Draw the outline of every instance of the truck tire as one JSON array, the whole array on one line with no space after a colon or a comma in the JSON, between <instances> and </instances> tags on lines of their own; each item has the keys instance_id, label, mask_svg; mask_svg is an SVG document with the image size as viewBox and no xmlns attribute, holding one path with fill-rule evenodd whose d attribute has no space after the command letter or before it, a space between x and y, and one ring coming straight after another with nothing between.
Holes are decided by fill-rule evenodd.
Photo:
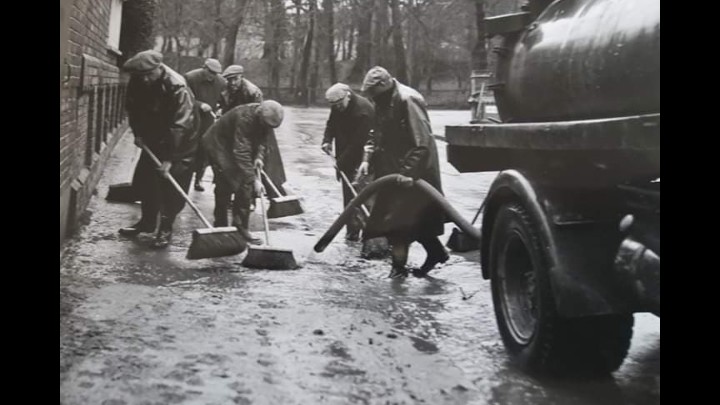
<instances>
[{"instance_id":1,"label":"truck tire","mask_svg":"<svg viewBox=\"0 0 720 405\"><path fill-rule=\"evenodd\" d=\"M570 319L559 317L556 311L550 280L548 260L537 227L529 213L518 203L509 203L499 207L491 235L489 260L493 301L499 332L510 357L524 370L541 374L561 376L593 376L606 375L619 367L627 354L630 344L634 319L632 314L596 316Z\"/></svg>"}]
</instances>

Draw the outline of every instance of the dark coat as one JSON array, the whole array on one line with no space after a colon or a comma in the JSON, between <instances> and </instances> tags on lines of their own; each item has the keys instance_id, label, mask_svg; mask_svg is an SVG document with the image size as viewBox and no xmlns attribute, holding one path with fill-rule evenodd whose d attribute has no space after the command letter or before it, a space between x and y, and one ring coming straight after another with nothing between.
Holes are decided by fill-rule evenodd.
<instances>
[{"instance_id":1,"label":"dark coat","mask_svg":"<svg viewBox=\"0 0 720 405\"><path fill-rule=\"evenodd\" d=\"M182 76L163 64L163 73L160 79L148 87L132 76L127 87L126 107L129 119L129 123L136 137L141 137L143 141L156 155L162 161L167 160L175 162L180 161L191 162L198 147L200 121L197 117L194 96Z\"/></svg>"},{"instance_id":2,"label":"dark coat","mask_svg":"<svg viewBox=\"0 0 720 405\"><path fill-rule=\"evenodd\" d=\"M195 69L186 73L185 78L189 87L193 92L197 102L202 102L210 105L213 111L217 111L220 106L223 91L225 90L227 82L221 75L213 75L208 81L208 76L205 69L201 68L199 69Z\"/></svg>"},{"instance_id":3,"label":"dark coat","mask_svg":"<svg viewBox=\"0 0 720 405\"><path fill-rule=\"evenodd\" d=\"M375 119L375 113L373 105L365 98L352 92L347 108L343 111L339 111L332 109L327 123L322 143L329 143L335 140L335 152L339 168L352 180L356 170L362 161L364 146L369 139L369 132L373 127Z\"/></svg>"},{"instance_id":4,"label":"dark coat","mask_svg":"<svg viewBox=\"0 0 720 405\"><path fill-rule=\"evenodd\" d=\"M220 104L224 112L227 111L237 106L250 103L259 103L263 101L263 93L258 87L243 77L241 83L237 90L231 91L228 87L221 93Z\"/></svg>"},{"instance_id":5,"label":"dark coat","mask_svg":"<svg viewBox=\"0 0 720 405\"><path fill-rule=\"evenodd\" d=\"M388 174L397 173L426 181L442 193L438 155L424 99L417 91L394 80L394 87L390 91L375 98L376 131L366 145L364 159L370 161L377 178ZM412 240L444 234L445 215L439 206L420 190L413 188L401 188L397 187L381 191L378 195L364 234L365 239L380 236L398 236Z\"/></svg>"},{"instance_id":6,"label":"dark coat","mask_svg":"<svg viewBox=\"0 0 720 405\"><path fill-rule=\"evenodd\" d=\"M273 129L265 124L257 113L259 103L252 103L236 107L228 111L215 122L205 133L202 137L202 144L215 173L223 177L235 192L242 184L246 184L255 180L254 161L258 158L263 159L266 152L267 139L274 134Z\"/></svg>"},{"instance_id":7,"label":"dark coat","mask_svg":"<svg viewBox=\"0 0 720 405\"><path fill-rule=\"evenodd\" d=\"M274 132L268 135L266 152L264 162L264 170L281 193L285 191L282 186L286 181L286 177L284 167L277 140ZM234 92L230 92L228 88L222 95L221 105L224 112L240 105L251 103L261 103L263 100L263 93L259 88L243 77L241 86ZM277 197L271 188L266 187L269 197Z\"/></svg>"}]
</instances>

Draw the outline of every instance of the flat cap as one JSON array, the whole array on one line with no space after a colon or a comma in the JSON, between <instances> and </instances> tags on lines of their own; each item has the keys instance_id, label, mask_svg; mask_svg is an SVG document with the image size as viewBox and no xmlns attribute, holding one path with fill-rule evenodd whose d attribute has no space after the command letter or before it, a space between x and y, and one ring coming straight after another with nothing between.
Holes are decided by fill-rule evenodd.
<instances>
[{"instance_id":1,"label":"flat cap","mask_svg":"<svg viewBox=\"0 0 720 405\"><path fill-rule=\"evenodd\" d=\"M225 70L222 75L222 76L226 78L236 76L244 73L244 68L240 65L229 65Z\"/></svg>"},{"instance_id":2,"label":"flat cap","mask_svg":"<svg viewBox=\"0 0 720 405\"><path fill-rule=\"evenodd\" d=\"M147 50L138 53L124 63L123 69L128 72L134 74L145 74L150 72L162 64L163 60L163 56L161 53L154 50Z\"/></svg>"},{"instance_id":3,"label":"flat cap","mask_svg":"<svg viewBox=\"0 0 720 405\"><path fill-rule=\"evenodd\" d=\"M337 83L333 85L326 91L325 96L326 100L330 103L336 102L342 99L352 91L349 86L343 83Z\"/></svg>"},{"instance_id":4,"label":"flat cap","mask_svg":"<svg viewBox=\"0 0 720 405\"><path fill-rule=\"evenodd\" d=\"M284 114L281 104L273 100L265 100L260 104L259 109L260 115L264 122L268 125L273 128L279 127L283 120Z\"/></svg>"},{"instance_id":5,"label":"flat cap","mask_svg":"<svg viewBox=\"0 0 720 405\"><path fill-rule=\"evenodd\" d=\"M204 67L208 68L211 72L218 74L222 72L222 68L220 63L217 59L209 58L207 59L206 59L204 63Z\"/></svg>"},{"instance_id":6,"label":"flat cap","mask_svg":"<svg viewBox=\"0 0 720 405\"><path fill-rule=\"evenodd\" d=\"M389 84L392 79L392 77L388 71L384 68L379 66L375 66L368 71L363 81L362 88L363 92L370 88L374 87L378 85L385 85Z\"/></svg>"}]
</instances>

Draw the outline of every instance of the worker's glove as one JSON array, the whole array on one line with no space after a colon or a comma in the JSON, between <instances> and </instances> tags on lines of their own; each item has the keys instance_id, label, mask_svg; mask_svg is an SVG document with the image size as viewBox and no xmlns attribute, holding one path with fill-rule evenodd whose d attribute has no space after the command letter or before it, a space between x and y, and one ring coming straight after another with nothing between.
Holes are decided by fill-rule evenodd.
<instances>
[{"instance_id":1,"label":"worker's glove","mask_svg":"<svg viewBox=\"0 0 720 405\"><path fill-rule=\"evenodd\" d=\"M397 182L398 182L401 187L409 187L413 185L414 181L412 178L407 176L399 175Z\"/></svg>"},{"instance_id":2,"label":"worker's glove","mask_svg":"<svg viewBox=\"0 0 720 405\"><path fill-rule=\"evenodd\" d=\"M331 155L332 151L332 145L329 143L323 143L321 147L321 148L326 154Z\"/></svg>"},{"instance_id":3,"label":"worker's glove","mask_svg":"<svg viewBox=\"0 0 720 405\"><path fill-rule=\"evenodd\" d=\"M254 162L254 166L253 166L255 170L262 170L264 166L264 163L262 159L256 159Z\"/></svg>"},{"instance_id":4,"label":"worker's glove","mask_svg":"<svg viewBox=\"0 0 720 405\"><path fill-rule=\"evenodd\" d=\"M170 170L173 164L169 161L163 161L159 169L160 173L163 178L168 179L170 176Z\"/></svg>"},{"instance_id":5,"label":"worker's glove","mask_svg":"<svg viewBox=\"0 0 720 405\"><path fill-rule=\"evenodd\" d=\"M212 107L209 104L205 103L201 103L200 106L201 110L206 113L210 112L212 111Z\"/></svg>"},{"instance_id":6,"label":"worker's glove","mask_svg":"<svg viewBox=\"0 0 720 405\"><path fill-rule=\"evenodd\" d=\"M137 147L142 148L144 144L143 139L142 137L135 137L134 142L134 143Z\"/></svg>"}]
</instances>

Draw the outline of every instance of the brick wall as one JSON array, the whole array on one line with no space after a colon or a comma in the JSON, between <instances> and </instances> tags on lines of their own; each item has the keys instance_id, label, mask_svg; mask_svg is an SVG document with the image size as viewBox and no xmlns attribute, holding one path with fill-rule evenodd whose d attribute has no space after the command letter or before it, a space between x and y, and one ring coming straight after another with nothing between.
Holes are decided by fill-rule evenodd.
<instances>
[{"instance_id":1,"label":"brick wall","mask_svg":"<svg viewBox=\"0 0 720 405\"><path fill-rule=\"evenodd\" d=\"M60 38L67 38L65 56L61 66L60 114L60 245L73 232L80 214L85 210L104 168L107 158L128 125L124 113L124 90L127 79L119 71L118 66L120 55L110 49L107 43L111 0L75 0L66 2L67 35Z\"/></svg>"}]
</instances>

